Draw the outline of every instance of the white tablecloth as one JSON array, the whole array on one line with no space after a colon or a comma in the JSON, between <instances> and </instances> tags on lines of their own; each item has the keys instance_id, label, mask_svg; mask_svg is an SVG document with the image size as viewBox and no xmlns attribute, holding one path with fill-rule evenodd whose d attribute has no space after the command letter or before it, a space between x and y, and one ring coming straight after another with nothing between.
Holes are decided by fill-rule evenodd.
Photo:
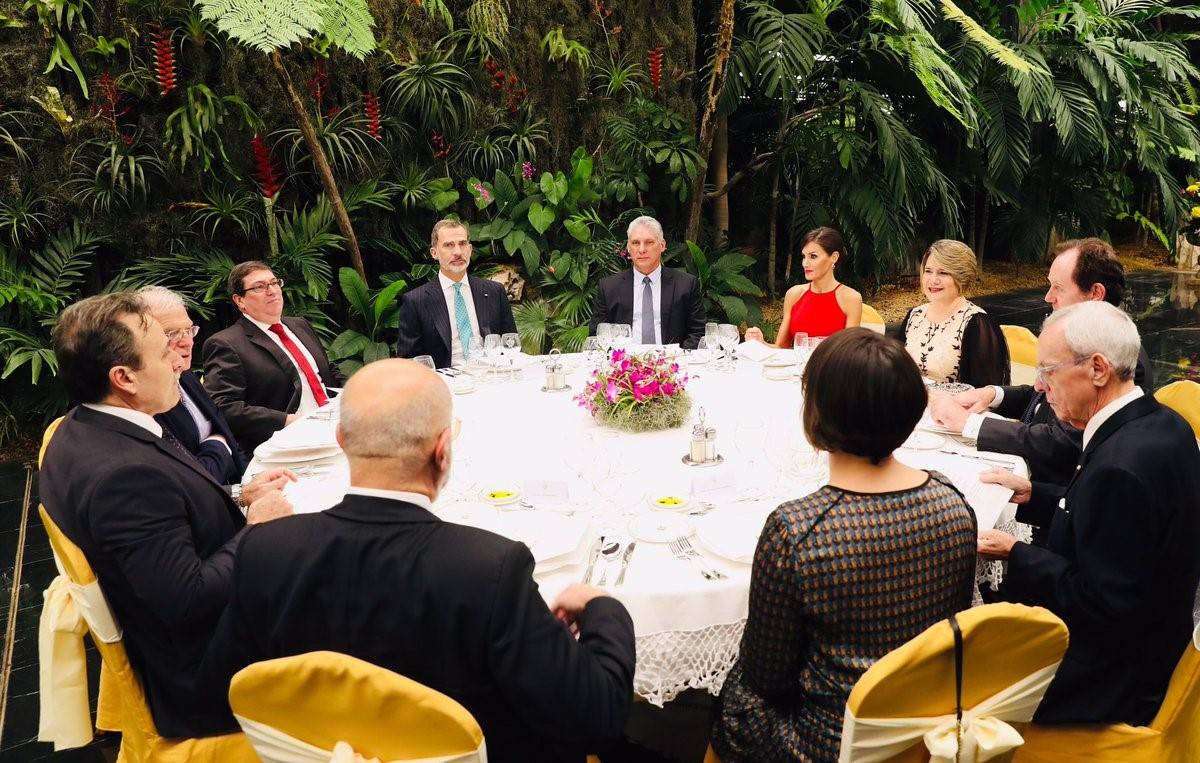
<instances>
[{"instance_id":1,"label":"white tablecloth","mask_svg":"<svg viewBox=\"0 0 1200 763\"><path fill-rule=\"evenodd\" d=\"M725 471L739 477L738 497L752 481L762 493L753 500L715 500L716 512L734 512L753 528L761 528L768 514L783 500L802 497L822 484L819 480L775 480L779 471L764 453L755 458L754 480L747 480L748 459L737 449L739 422L763 421L767 449L800 436L800 385L793 381L766 381L759 364L742 360L734 373L719 373L711 363L689 368L695 377L687 388L693 399L692 421L677 430L640 434L617 434L597 425L573 399L590 370L582 357L574 357L569 392L543 393L541 366L529 365L519 380L482 384L474 392L454 396L454 414L463 424L455 443L453 477L434 509L444 519L504 532L506 517L533 513L493 507L478 500L480 491L522 486L527 480L561 480L569 483L573 508L592 523L589 540L599 534L627 539L630 521L651 512L646 495L687 495L694 479ZM729 576L722 580L708 581L692 566L673 557L666 546L639 541L622 587L609 589L630 610L637 639L636 693L659 706L685 688L702 688L717 693L736 655L748 608L750 566L716 556L695 541L709 564ZM995 464L974 458L975 451L948 437L937 449L897 451L898 458L911 466L942 471L961 488L975 511L981 530L1012 520L1008 494L979 485L977 474ZM286 492L300 511L320 511L339 501L349 481L343 457L314 465L317 475L304 476ZM701 406L718 433L718 450L727 461L721 466L697 469L683 464L696 414ZM547 602L584 573L586 542L572 564L535 575ZM1027 475L1023 461L1002 456L1012 462L1015 472ZM268 466L255 459L247 473L251 475ZM684 514L690 523L702 519Z\"/></svg>"}]
</instances>

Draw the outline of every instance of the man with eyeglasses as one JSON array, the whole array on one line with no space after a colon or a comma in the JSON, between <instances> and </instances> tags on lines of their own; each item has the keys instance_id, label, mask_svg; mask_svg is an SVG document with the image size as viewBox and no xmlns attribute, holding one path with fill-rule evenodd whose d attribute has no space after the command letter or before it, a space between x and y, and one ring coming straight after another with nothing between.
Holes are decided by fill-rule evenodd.
<instances>
[{"instance_id":1,"label":"man with eyeglasses","mask_svg":"<svg viewBox=\"0 0 1200 763\"><path fill-rule=\"evenodd\" d=\"M236 440L228 423L191 369L194 339L200 328L192 323L182 296L162 286L148 286L136 292L149 313L164 329L170 346L182 360L183 368L178 381L180 401L173 409L153 416L163 429L163 438L198 462L219 484L227 486L234 501L244 508L270 489L281 489L295 476L286 469L266 470L245 486L241 484L247 461Z\"/></svg>"},{"instance_id":2,"label":"man with eyeglasses","mask_svg":"<svg viewBox=\"0 0 1200 763\"><path fill-rule=\"evenodd\" d=\"M991 529L979 533L978 552L984 559L1008 560L1002 594L1008 600L1048 608L1070 628L1069 647L1033 718L1035 723L1126 723L1136 726L1149 723L1159 710L1173 671L1193 633L1193 599L1200 579L1200 455L1191 426L1136 385L1132 378L1141 346L1136 327L1126 314L1104 302L1085 302L1053 313L1044 324L1038 348L1038 387L1059 418L1082 431L1082 455L1064 492L1050 491L1006 472L1002 482L1015 490L1013 501L1042 508L1053 516L1045 546L1020 542L1007 532Z\"/></svg>"},{"instance_id":3,"label":"man with eyeglasses","mask_svg":"<svg viewBox=\"0 0 1200 763\"><path fill-rule=\"evenodd\" d=\"M230 272L227 283L232 299L243 315L234 325L210 337L204 344L204 385L228 421L237 440L248 456L274 433L298 418L327 404L333 395L331 388L340 388L346 379L343 373L330 362L314 330L306 319L284 316L283 282L261 260L237 264Z\"/></svg>"}]
</instances>

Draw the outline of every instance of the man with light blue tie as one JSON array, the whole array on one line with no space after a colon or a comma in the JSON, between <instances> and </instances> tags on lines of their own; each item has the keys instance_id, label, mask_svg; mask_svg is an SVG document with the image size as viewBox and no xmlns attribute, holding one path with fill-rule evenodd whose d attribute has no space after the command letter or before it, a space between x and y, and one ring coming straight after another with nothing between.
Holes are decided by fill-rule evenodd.
<instances>
[{"instance_id":1,"label":"man with light blue tie","mask_svg":"<svg viewBox=\"0 0 1200 763\"><path fill-rule=\"evenodd\" d=\"M627 250L633 266L633 270L606 277L600 281L589 330L594 335L600 322L632 325L632 340L647 345L678 344L685 348L695 348L704 333L705 313L700 285L696 278L682 271L661 266L666 244L661 225L654 217L644 216L632 220L627 231Z\"/></svg>"},{"instance_id":2,"label":"man with light blue tie","mask_svg":"<svg viewBox=\"0 0 1200 763\"><path fill-rule=\"evenodd\" d=\"M431 236L430 255L440 264L437 277L406 294L403 299L399 321L398 357L410 358L429 354L438 368L463 366L470 355L472 338L481 338L491 334L516 333L516 326L504 288L496 282L468 275L472 247L466 226L458 220L444 219L435 224Z\"/></svg>"}]
</instances>

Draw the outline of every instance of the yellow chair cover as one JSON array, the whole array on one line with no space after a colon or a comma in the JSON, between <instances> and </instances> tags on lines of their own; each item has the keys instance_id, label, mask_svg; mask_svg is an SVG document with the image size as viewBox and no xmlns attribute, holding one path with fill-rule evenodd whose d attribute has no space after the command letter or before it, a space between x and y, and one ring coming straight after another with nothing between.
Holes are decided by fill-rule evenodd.
<instances>
[{"instance_id":1,"label":"yellow chair cover","mask_svg":"<svg viewBox=\"0 0 1200 763\"><path fill-rule=\"evenodd\" d=\"M252 664L235 674L228 694L234 713L262 760L268 763L298 763L334 760L359 761L468 761L486 763L486 750L482 730L468 711L451 698L396 673L349 656L326 650Z\"/></svg>"},{"instance_id":2,"label":"yellow chair cover","mask_svg":"<svg viewBox=\"0 0 1200 763\"><path fill-rule=\"evenodd\" d=\"M167 739L158 735L140 683L129 662L115 619L105 601L93 571L80 549L64 535L41 504L38 511L49 538L60 574L45 592L46 600L39 629L39 667L42 679L39 740L54 742L56 750L86 744L93 738L87 698L86 665L82 640L84 632L90 632L102 660L100 695L98 699L97 728L123 732L118 761L165 763L192 761L199 763L250 763L258 760L242 733L195 739ZM58 419L46 429L39 457L39 465L51 436L62 421Z\"/></svg>"},{"instance_id":3,"label":"yellow chair cover","mask_svg":"<svg viewBox=\"0 0 1200 763\"><path fill-rule=\"evenodd\" d=\"M1164 700L1149 727L1136 727L1125 724L1105 725L1051 726L1031 725L1025 732L1026 743L1013 759L1019 763L1170 763L1195 763L1200 760L1200 627L1197 628L1170 680Z\"/></svg>"},{"instance_id":4,"label":"yellow chair cover","mask_svg":"<svg viewBox=\"0 0 1200 763\"><path fill-rule=\"evenodd\" d=\"M1067 647L1067 629L1061 620L1045 609L1004 603L972 608L956 615L963 637L963 743L960 750L956 739L954 641L952 628L943 620L872 665L856 684L847 701L840 761L954 761L956 750L959 763L1010 758L1010 750L1021 744L1020 729L1032 716Z\"/></svg>"},{"instance_id":5,"label":"yellow chair cover","mask_svg":"<svg viewBox=\"0 0 1200 763\"><path fill-rule=\"evenodd\" d=\"M860 323L861 327L868 328L879 333L884 333L886 329L886 323L876 309L863 303Z\"/></svg>"},{"instance_id":6,"label":"yellow chair cover","mask_svg":"<svg viewBox=\"0 0 1200 763\"><path fill-rule=\"evenodd\" d=\"M1025 384L1034 385L1036 375L1038 339L1030 330L1022 326L1010 325L1000 325L1009 349L1011 370L1011 383L1015 385Z\"/></svg>"},{"instance_id":7,"label":"yellow chair cover","mask_svg":"<svg viewBox=\"0 0 1200 763\"><path fill-rule=\"evenodd\" d=\"M1197 438L1200 439L1200 383L1188 380L1181 380L1166 385L1155 392L1155 397L1159 403L1168 407L1180 414L1192 427Z\"/></svg>"}]
</instances>

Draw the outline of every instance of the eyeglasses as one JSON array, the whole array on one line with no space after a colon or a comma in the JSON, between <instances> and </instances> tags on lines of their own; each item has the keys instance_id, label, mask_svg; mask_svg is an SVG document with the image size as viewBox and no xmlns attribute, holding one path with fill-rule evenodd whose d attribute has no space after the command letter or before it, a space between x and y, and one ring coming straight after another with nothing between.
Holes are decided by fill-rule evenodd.
<instances>
[{"instance_id":1,"label":"eyeglasses","mask_svg":"<svg viewBox=\"0 0 1200 763\"><path fill-rule=\"evenodd\" d=\"M1091 356L1084 356L1068 361L1046 365L1040 365L1036 367L1036 379L1041 382L1046 382L1050 375L1063 368L1078 365L1090 360Z\"/></svg>"},{"instance_id":2,"label":"eyeglasses","mask_svg":"<svg viewBox=\"0 0 1200 763\"><path fill-rule=\"evenodd\" d=\"M243 288L241 293L265 293L269 288L277 287L282 290L285 282L281 279L276 278L271 280Z\"/></svg>"},{"instance_id":3,"label":"eyeglasses","mask_svg":"<svg viewBox=\"0 0 1200 763\"><path fill-rule=\"evenodd\" d=\"M191 327L164 331L170 343L174 343L181 340L186 337L191 338L195 338L200 330L200 326L192 325Z\"/></svg>"}]
</instances>

